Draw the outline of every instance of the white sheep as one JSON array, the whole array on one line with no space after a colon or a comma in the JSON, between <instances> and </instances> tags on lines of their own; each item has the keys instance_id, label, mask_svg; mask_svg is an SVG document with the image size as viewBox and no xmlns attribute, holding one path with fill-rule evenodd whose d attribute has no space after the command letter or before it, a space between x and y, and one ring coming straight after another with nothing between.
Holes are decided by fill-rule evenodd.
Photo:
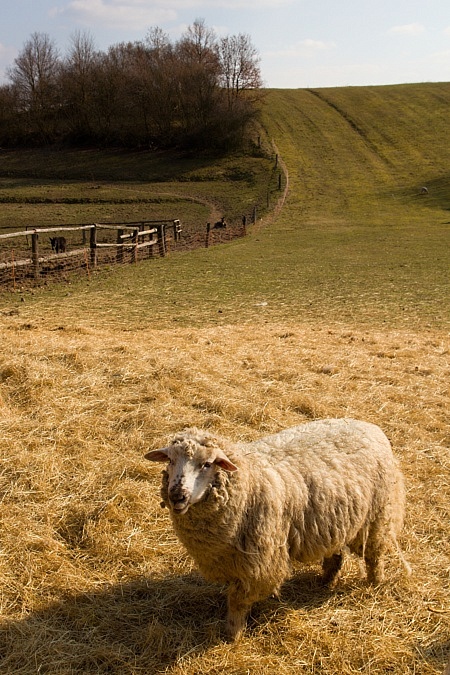
<instances>
[{"instance_id":1,"label":"white sheep","mask_svg":"<svg viewBox=\"0 0 450 675\"><path fill-rule=\"evenodd\" d=\"M253 603L279 591L281 585L291 572L290 560L322 563L325 582L332 585L337 581L345 548L361 556L366 564L368 580L376 584L383 579L383 556L389 545L394 543L407 569L396 538L402 526L404 511L404 487L402 474L393 455L389 441L380 428L372 424L350 419L328 419L304 424L250 443L234 443L197 429L188 429L176 436L167 447L149 452L144 456L151 461L169 462L162 479L162 506L168 507L175 532L195 561L205 578L228 586L227 632L232 640L238 638L244 629L247 615Z\"/></svg>"}]
</instances>

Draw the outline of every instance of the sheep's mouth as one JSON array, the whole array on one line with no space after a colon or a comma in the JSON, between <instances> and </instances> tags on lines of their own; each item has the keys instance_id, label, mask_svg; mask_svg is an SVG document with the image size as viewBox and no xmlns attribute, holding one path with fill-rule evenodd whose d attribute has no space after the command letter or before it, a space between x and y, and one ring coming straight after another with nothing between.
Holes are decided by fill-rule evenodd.
<instances>
[{"instance_id":1,"label":"sheep's mouth","mask_svg":"<svg viewBox=\"0 0 450 675\"><path fill-rule=\"evenodd\" d=\"M174 503L172 504L172 508L175 513L179 515L183 515L184 514L188 511L190 504L189 502L177 502L179 503Z\"/></svg>"}]
</instances>

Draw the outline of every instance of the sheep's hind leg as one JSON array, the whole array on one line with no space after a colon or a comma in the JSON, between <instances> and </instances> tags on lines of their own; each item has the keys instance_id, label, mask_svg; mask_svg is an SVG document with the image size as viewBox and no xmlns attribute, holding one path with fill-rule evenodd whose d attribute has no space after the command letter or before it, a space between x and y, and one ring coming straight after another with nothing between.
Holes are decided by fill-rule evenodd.
<instances>
[{"instance_id":1,"label":"sheep's hind leg","mask_svg":"<svg viewBox=\"0 0 450 675\"><path fill-rule=\"evenodd\" d=\"M338 553L324 559L322 564L323 574L323 583L327 585L328 587L333 588L337 583L339 575L343 562L343 557L342 553Z\"/></svg>"},{"instance_id":2,"label":"sheep's hind leg","mask_svg":"<svg viewBox=\"0 0 450 675\"><path fill-rule=\"evenodd\" d=\"M252 606L242 598L242 593L239 593L238 589L231 587L228 594L228 609L226 630L228 638L232 641L237 640L240 638L245 628L247 616Z\"/></svg>"},{"instance_id":3,"label":"sheep's hind leg","mask_svg":"<svg viewBox=\"0 0 450 675\"><path fill-rule=\"evenodd\" d=\"M364 552L364 559L366 566L368 583L375 585L380 584L384 578L384 555L386 548L386 529L384 521L376 522L372 525L368 538Z\"/></svg>"},{"instance_id":4,"label":"sheep's hind leg","mask_svg":"<svg viewBox=\"0 0 450 675\"><path fill-rule=\"evenodd\" d=\"M368 552L366 551L364 556L366 565L367 573L367 579L370 584L377 585L381 583L384 578L384 560L382 554L382 552L378 551Z\"/></svg>"}]
</instances>

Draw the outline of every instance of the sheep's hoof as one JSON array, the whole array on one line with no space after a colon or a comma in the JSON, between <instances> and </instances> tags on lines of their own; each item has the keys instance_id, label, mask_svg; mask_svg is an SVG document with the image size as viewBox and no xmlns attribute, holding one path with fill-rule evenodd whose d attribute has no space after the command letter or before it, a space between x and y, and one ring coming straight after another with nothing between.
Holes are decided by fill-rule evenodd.
<instances>
[{"instance_id":1,"label":"sheep's hoof","mask_svg":"<svg viewBox=\"0 0 450 675\"><path fill-rule=\"evenodd\" d=\"M246 615L235 615L231 616L228 616L226 628L227 641L234 642L239 640L242 636L244 632L246 625Z\"/></svg>"},{"instance_id":2,"label":"sheep's hoof","mask_svg":"<svg viewBox=\"0 0 450 675\"><path fill-rule=\"evenodd\" d=\"M229 643L238 642L241 638L244 632L244 628L241 628L241 629L237 631L227 628L226 633L226 641Z\"/></svg>"},{"instance_id":3,"label":"sheep's hoof","mask_svg":"<svg viewBox=\"0 0 450 675\"><path fill-rule=\"evenodd\" d=\"M322 583L330 589L334 589L338 582L340 572L343 562L343 557L341 553L331 555L323 560L322 568L323 570Z\"/></svg>"}]
</instances>

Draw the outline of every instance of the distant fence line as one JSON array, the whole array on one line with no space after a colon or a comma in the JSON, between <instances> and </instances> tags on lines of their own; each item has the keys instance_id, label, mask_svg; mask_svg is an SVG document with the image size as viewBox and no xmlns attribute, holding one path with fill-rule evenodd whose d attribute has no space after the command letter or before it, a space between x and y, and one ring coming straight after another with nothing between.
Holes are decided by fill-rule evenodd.
<instances>
[{"instance_id":1,"label":"distant fence line","mask_svg":"<svg viewBox=\"0 0 450 675\"><path fill-rule=\"evenodd\" d=\"M191 250L243 236L247 233L247 219L244 215L241 222L227 222L225 227L219 229L206 223L206 241L204 228L185 232L179 219L140 220L136 222L92 223L46 227L30 227L25 230L0 234L0 286L24 287L30 284L45 283L52 278L64 278L68 272L84 272L89 276L98 266L134 263L155 257L164 257L172 251ZM50 244L51 236L46 237L42 235L55 235L57 239L64 239L64 246L54 251ZM248 219L250 224L256 221L256 206Z\"/></svg>"},{"instance_id":2,"label":"distant fence line","mask_svg":"<svg viewBox=\"0 0 450 675\"><path fill-rule=\"evenodd\" d=\"M48 268L56 264L58 268L63 268L69 259L82 258L81 265L89 270L97 267L102 250L107 250L107 256L103 255L101 262L111 262L124 263L127 254L131 263L137 263L139 252L147 253L147 257L152 257L155 246L160 257L166 256L168 245L168 231L171 230L171 239L175 242L180 240L182 230L179 218L168 220L143 220L136 222L96 223L28 229L18 232L0 234L0 242L22 238L31 238L31 257L16 257L15 249L10 248L3 256L0 266L0 272L10 271L7 280L15 283L17 271L23 270L36 281L40 278L42 273L48 273ZM44 255L40 237L45 234L59 233L60 238L69 232L80 232L82 236L82 247ZM117 232L116 241L101 242L97 239L100 231Z\"/></svg>"},{"instance_id":3,"label":"distant fence line","mask_svg":"<svg viewBox=\"0 0 450 675\"><path fill-rule=\"evenodd\" d=\"M11 285L16 288L18 284L36 283L72 271L85 270L88 276L99 264L112 264L135 263L144 258L165 257L170 250L189 250L245 236L249 225L253 232L273 221L283 207L289 188L289 177L287 168L280 156L276 145L272 143L275 161L269 182L276 178L277 186L276 190L281 193L273 210L263 217L259 217L261 202L253 207L251 213L243 216L238 222L221 221L206 224L206 239L203 231L196 229L184 233L179 219L140 220L135 222L93 223L70 225L61 224L53 227L30 227L23 231L0 234L0 284ZM40 235L57 233L58 245L63 240L63 246L50 247L49 242L53 237L44 240ZM268 184L265 208L269 209L272 188ZM11 245L13 241L26 239L26 245ZM75 235L81 233L81 240Z\"/></svg>"}]
</instances>

